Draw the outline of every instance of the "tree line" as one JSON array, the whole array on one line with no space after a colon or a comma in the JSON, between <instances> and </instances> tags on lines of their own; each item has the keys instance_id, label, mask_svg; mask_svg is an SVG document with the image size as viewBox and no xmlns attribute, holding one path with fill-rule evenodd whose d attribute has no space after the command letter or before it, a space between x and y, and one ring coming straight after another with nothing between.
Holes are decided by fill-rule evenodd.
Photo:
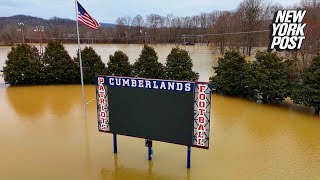
<instances>
[{"instance_id":1,"label":"tree line","mask_svg":"<svg viewBox=\"0 0 320 180\"><path fill-rule=\"evenodd\" d=\"M179 48L173 48L167 58L166 64L164 65L158 62L158 56L154 49L148 45L144 45L139 57L134 64L130 64L128 56L123 51L117 51L112 55L110 55L107 66L102 62L101 58L92 47L85 47L81 52L83 71L83 76L85 84L94 84L96 74L103 74L117 76L122 76L148 78L166 79L179 80L196 81L199 77L198 73L192 71L193 64L188 52ZM46 47L43 56L40 56L36 47L26 44L20 44L12 48L7 57L3 71L5 81L11 85L37 85L60 84L80 84L79 55L79 51L76 57L72 58L70 56L62 44L56 41L50 41Z\"/></svg>"},{"instance_id":2,"label":"tree line","mask_svg":"<svg viewBox=\"0 0 320 180\"><path fill-rule=\"evenodd\" d=\"M80 35L83 43L140 43L144 44L165 43L173 43L180 44L185 41L189 42L210 44L222 54L229 49L235 49L246 55L250 55L255 53L255 47L267 47L269 40L269 32L264 30L269 30L269 26L272 20L274 12L279 9L306 9L307 11L304 21L308 24L305 29L305 40L303 44L303 50L298 53L291 55L304 57L309 64L309 55L313 55L311 51L314 49L320 49L320 45L315 37L319 37L320 17L320 2L317 0L301 0L298 4L288 7L284 7L275 3L269 3L265 0L242 0L234 10L226 11L213 11L209 13L201 13L197 15L182 17L174 16L173 14L163 15L153 13L144 17L138 14L135 16L125 16L117 18L116 25L112 26L103 25L99 30L92 30L80 25ZM0 18L0 44L11 44L21 42L21 32L17 32L17 22L25 22L24 30L25 32L26 42L37 42L38 34L34 31L35 25L40 25L45 26L44 38L46 42L51 39L66 42L76 42L76 36L75 21L68 19L63 19L55 17L49 20L26 16L17 16L10 18ZM240 33L242 32L256 32L254 33Z\"/></svg>"},{"instance_id":3,"label":"tree line","mask_svg":"<svg viewBox=\"0 0 320 180\"><path fill-rule=\"evenodd\" d=\"M268 2L267 0L242 0L234 10L226 11L213 11L209 13L201 13L197 15L182 17L175 16L171 14L166 15L150 14L143 17L140 15L119 17L116 22L116 32L119 42L134 43L179 43L188 42L212 45L214 49L218 51L222 54L229 49L233 49L239 51L243 54L249 56L255 53L257 47L267 47L269 42L269 27L272 22L274 14L278 9L306 9L307 11L304 20L308 25L305 29L306 39L303 44L303 51L297 55L305 57L311 54L313 49L320 49L319 42L313 37L320 37L319 31L320 23L320 1L316 0L302 0L295 5L284 7L280 4Z\"/></svg>"},{"instance_id":4,"label":"tree line","mask_svg":"<svg viewBox=\"0 0 320 180\"><path fill-rule=\"evenodd\" d=\"M217 53L224 54L226 50L236 50L247 56L255 55L258 49L267 47L269 42L269 26L272 20L274 12L279 9L307 9L304 21L307 25L304 30L306 39L303 42L301 50L288 52L283 52L288 58L295 59L296 72L301 75L305 69L311 65L312 59L320 50L320 44L318 40L320 36L320 1L316 0L302 0L298 3L289 7L284 7L275 3L269 3L265 0L242 0L234 10L226 11L213 11L209 13L201 13L197 15L182 17L175 16L172 14L165 15L155 14L149 14L144 17L140 15L119 17L116 21L116 25L110 26L103 25L97 30L92 30L84 26L80 25L80 31L81 43L135 43L148 44L165 43L180 44L184 42L201 43L209 45L213 53ZM76 34L75 21L68 19L63 19L55 17L49 20L27 16L19 16L0 18L0 44L10 45L21 42L24 36L26 43L34 42L38 42L39 33L34 31L36 25L43 25L45 29L43 34L44 42L54 39L61 42L68 43L77 43ZM23 22L26 24L22 27L16 26L18 22ZM25 31L17 31L17 28L23 28ZM23 37L21 33L26 33Z\"/></svg>"},{"instance_id":5,"label":"tree line","mask_svg":"<svg viewBox=\"0 0 320 180\"><path fill-rule=\"evenodd\" d=\"M219 58L217 67L213 67L216 74L209 79L213 84L215 91L223 95L238 96L254 101L259 101L274 104L282 102L285 98L290 97L294 103L312 107L314 108L317 114L320 110L320 54L314 56L310 66L304 69L302 73L297 72L296 67L297 59L291 59L285 56L281 56L275 52L256 52L255 61L247 61L243 55L239 51L231 50L225 53L223 57ZM96 74L103 74L115 76L120 76L150 78L195 81L199 79L199 74L192 70L193 65L192 60L187 51L179 48L173 48L167 57L165 66L158 61L158 57L155 49L145 44L139 56L135 63L130 64L128 56L123 51L117 51L112 55L110 55L107 65L103 63L100 56L90 47L85 47L81 52L84 76L84 82L87 84L94 84L94 78ZM5 81L13 85L37 85L60 84L80 84L79 61L79 54L72 59L61 43L56 41L51 41L47 45L43 56L40 56L36 47L25 44L20 44L13 48L8 54L3 71Z\"/></svg>"},{"instance_id":6,"label":"tree line","mask_svg":"<svg viewBox=\"0 0 320 180\"><path fill-rule=\"evenodd\" d=\"M256 55L256 61L252 62L246 61L244 56L242 56L238 51L227 51L224 56L218 60L218 66L214 68L216 75L210 78L213 83L215 89L219 94L234 96L243 97L253 101L261 101L264 103L269 103L274 104L282 102L285 98L290 97L294 103L312 107L315 109L315 113L319 115L320 107L320 85L319 81L320 77L320 54L314 57L310 66L303 71L303 73L297 76L293 67L295 60L288 59L280 56L274 52L258 52Z\"/></svg>"}]
</instances>

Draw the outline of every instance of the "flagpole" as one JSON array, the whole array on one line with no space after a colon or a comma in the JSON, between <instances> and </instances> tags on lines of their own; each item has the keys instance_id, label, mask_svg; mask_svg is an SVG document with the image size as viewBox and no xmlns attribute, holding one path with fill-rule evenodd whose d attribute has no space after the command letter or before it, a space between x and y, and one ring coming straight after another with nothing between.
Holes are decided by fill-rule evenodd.
<instances>
[{"instance_id":1,"label":"flagpole","mask_svg":"<svg viewBox=\"0 0 320 180\"><path fill-rule=\"evenodd\" d=\"M82 95L82 99L84 111L84 115L86 116L86 107L85 98L84 87L83 72L82 65L81 50L80 41L79 30L78 15L78 11L77 0L75 0L75 3L76 17L77 32L78 44L79 59L80 65L80 69L81 79Z\"/></svg>"}]
</instances>

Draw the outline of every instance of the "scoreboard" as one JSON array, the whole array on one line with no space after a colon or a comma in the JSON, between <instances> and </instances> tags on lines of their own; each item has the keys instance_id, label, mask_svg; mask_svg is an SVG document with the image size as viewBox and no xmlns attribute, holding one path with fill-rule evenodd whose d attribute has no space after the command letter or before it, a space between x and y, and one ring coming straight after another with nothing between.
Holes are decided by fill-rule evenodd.
<instances>
[{"instance_id":1,"label":"scoreboard","mask_svg":"<svg viewBox=\"0 0 320 180\"><path fill-rule=\"evenodd\" d=\"M211 93L211 85L207 83L153 79L107 76L100 75L96 77L97 118L98 116L98 128L100 132L104 132L135 137L183 145L209 149Z\"/></svg>"}]
</instances>

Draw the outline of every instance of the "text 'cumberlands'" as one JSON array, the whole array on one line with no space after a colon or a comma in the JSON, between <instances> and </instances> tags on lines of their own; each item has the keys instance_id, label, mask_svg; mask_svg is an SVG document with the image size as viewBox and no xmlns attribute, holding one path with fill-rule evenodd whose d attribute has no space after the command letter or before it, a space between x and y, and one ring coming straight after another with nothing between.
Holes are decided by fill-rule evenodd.
<instances>
[{"instance_id":1,"label":"text 'cumberlands'","mask_svg":"<svg viewBox=\"0 0 320 180\"><path fill-rule=\"evenodd\" d=\"M194 86L195 86L193 82L181 81L161 80L154 80L138 78L117 77L108 76L103 78L98 78L98 81L103 81L105 85L110 86L120 86L124 87L141 88L149 89L166 90L173 91L190 92L194 92ZM102 82L98 82L98 84L100 83Z\"/></svg>"}]
</instances>

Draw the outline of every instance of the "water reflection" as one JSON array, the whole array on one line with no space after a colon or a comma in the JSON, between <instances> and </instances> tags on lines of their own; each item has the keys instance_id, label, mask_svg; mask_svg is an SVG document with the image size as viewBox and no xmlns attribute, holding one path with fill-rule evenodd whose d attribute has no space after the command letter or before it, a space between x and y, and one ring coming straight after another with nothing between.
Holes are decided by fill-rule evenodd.
<instances>
[{"instance_id":1,"label":"water reflection","mask_svg":"<svg viewBox=\"0 0 320 180\"><path fill-rule=\"evenodd\" d=\"M18 115L24 119L35 121L40 120L42 115L48 110L51 117L53 115L58 117L67 116L71 111L73 107L81 105L81 91L80 86L36 86L34 87L10 87L5 90L7 99L11 106Z\"/></svg>"},{"instance_id":2,"label":"water reflection","mask_svg":"<svg viewBox=\"0 0 320 180\"><path fill-rule=\"evenodd\" d=\"M185 179L190 180L190 170L184 170L186 171L186 175L185 177L181 177L169 175L165 175L161 173L154 172L154 163L153 161L149 161L147 162L148 166L146 170L142 170L138 167L134 168L134 167L130 168L123 166L119 165L118 158L118 154L114 154L113 162L114 168L115 169L112 169L102 168L100 172L101 176L101 180L120 179L124 179L137 180L146 179L150 180L155 179L166 179L164 180L171 179Z\"/></svg>"},{"instance_id":3,"label":"water reflection","mask_svg":"<svg viewBox=\"0 0 320 180\"><path fill-rule=\"evenodd\" d=\"M46 108L47 95L48 92L43 91L39 89L39 90L34 90L34 88L26 87L10 87L5 89L7 101L9 102L12 108L18 115L24 119L25 118L29 120L36 121L41 119L40 117L42 116Z\"/></svg>"},{"instance_id":4,"label":"water reflection","mask_svg":"<svg viewBox=\"0 0 320 180\"><path fill-rule=\"evenodd\" d=\"M81 90L80 86L53 86L51 91L47 94L48 98L48 100L46 103L47 107L57 116L59 117L68 115L74 106L78 106L82 104L81 97Z\"/></svg>"}]
</instances>

